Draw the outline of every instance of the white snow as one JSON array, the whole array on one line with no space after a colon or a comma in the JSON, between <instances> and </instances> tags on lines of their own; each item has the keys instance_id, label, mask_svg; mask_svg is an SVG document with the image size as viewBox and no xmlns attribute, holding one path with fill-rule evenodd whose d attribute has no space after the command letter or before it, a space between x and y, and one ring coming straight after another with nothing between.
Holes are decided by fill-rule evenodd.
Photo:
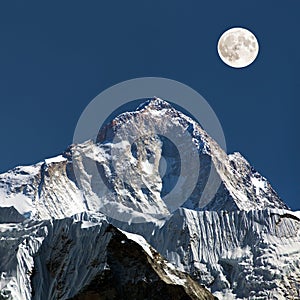
<instances>
[{"instance_id":1,"label":"white snow","mask_svg":"<svg viewBox=\"0 0 300 300\"><path fill-rule=\"evenodd\" d=\"M255 177L251 177L252 185L253 183L256 193L256 195L259 196L260 192L260 190L264 190L266 186L266 182L262 180Z\"/></svg>"},{"instance_id":2,"label":"white snow","mask_svg":"<svg viewBox=\"0 0 300 300\"><path fill-rule=\"evenodd\" d=\"M130 143L126 140L122 141L121 141L117 143L111 144L109 145L111 145L115 148L124 149L128 149L129 146L130 148Z\"/></svg>"},{"instance_id":3,"label":"white snow","mask_svg":"<svg viewBox=\"0 0 300 300\"><path fill-rule=\"evenodd\" d=\"M31 215L32 213L33 215L36 210L36 209L31 199L23 194L19 193L20 194L14 194L8 195L1 190L0 191L0 207L11 207L11 206L15 207L18 212L23 215L26 213Z\"/></svg>"},{"instance_id":4,"label":"white snow","mask_svg":"<svg viewBox=\"0 0 300 300\"><path fill-rule=\"evenodd\" d=\"M45 163L48 165L52 163L58 163L62 162L67 161L67 158L66 158L61 155L51 158L47 159L45 159Z\"/></svg>"},{"instance_id":5,"label":"white snow","mask_svg":"<svg viewBox=\"0 0 300 300\"><path fill-rule=\"evenodd\" d=\"M81 221L81 228L85 229L83 228L89 228L95 226L95 222L85 221Z\"/></svg>"},{"instance_id":6,"label":"white snow","mask_svg":"<svg viewBox=\"0 0 300 300\"><path fill-rule=\"evenodd\" d=\"M160 117L164 115L163 114L167 111L164 109L160 110L155 110L151 111L151 115L156 117Z\"/></svg>"},{"instance_id":7,"label":"white snow","mask_svg":"<svg viewBox=\"0 0 300 300\"><path fill-rule=\"evenodd\" d=\"M155 165L151 164L148 160L143 161L141 162L142 170L147 174L151 175L153 174L154 166Z\"/></svg>"},{"instance_id":8,"label":"white snow","mask_svg":"<svg viewBox=\"0 0 300 300\"><path fill-rule=\"evenodd\" d=\"M165 268L164 270L169 278L169 280L170 278L172 282L177 285L184 285L186 282L186 280L179 277L173 273L168 270L168 268Z\"/></svg>"},{"instance_id":9,"label":"white snow","mask_svg":"<svg viewBox=\"0 0 300 300\"><path fill-rule=\"evenodd\" d=\"M141 236L137 234L130 233L126 231L121 230L122 233L126 235L127 238L132 240L139 244L149 256L153 259L153 256L151 251L150 246L145 239Z\"/></svg>"},{"instance_id":10,"label":"white snow","mask_svg":"<svg viewBox=\"0 0 300 300\"><path fill-rule=\"evenodd\" d=\"M227 249L221 254L221 258L227 260L241 260L245 257L249 257L251 254L251 248L248 246L244 247L246 248L236 247L232 249Z\"/></svg>"}]
</instances>

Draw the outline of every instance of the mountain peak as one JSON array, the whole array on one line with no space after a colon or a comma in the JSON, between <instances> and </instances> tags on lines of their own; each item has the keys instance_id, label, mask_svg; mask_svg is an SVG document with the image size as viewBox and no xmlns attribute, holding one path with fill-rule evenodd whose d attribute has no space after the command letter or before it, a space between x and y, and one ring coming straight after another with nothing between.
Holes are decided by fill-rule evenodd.
<instances>
[{"instance_id":1,"label":"mountain peak","mask_svg":"<svg viewBox=\"0 0 300 300\"><path fill-rule=\"evenodd\" d=\"M288 208L275 192L267 180L256 171L240 153L227 155L211 137L192 119L174 108L166 101L159 98L154 98L146 101L135 110L119 115L107 126L100 131L97 143L91 142L71 146L68 151L69 155L46 160L47 168L42 168L40 164L35 167L26 167L26 175L20 175L17 169L0 175L0 187L1 205L6 207L13 206L21 213L40 218L65 217L84 211L102 211L104 198L108 203L106 211L120 212L129 219L136 213L139 219L145 220L144 215L160 218L181 206L193 210L208 210L219 211L246 210L272 208ZM129 133L120 136L121 140L115 141L114 135L125 128L129 129ZM211 192L211 184L219 183L208 202L207 191ZM177 145L167 138L169 131L176 134ZM186 135L193 148L193 157L187 149ZM190 178L195 178L195 186L189 193L181 194L192 186ZM179 187L178 193L173 198L172 191ZM196 162L199 161L200 169L196 170ZM165 202L168 196L171 202ZM181 146L181 154L177 151Z\"/></svg>"},{"instance_id":2,"label":"mountain peak","mask_svg":"<svg viewBox=\"0 0 300 300\"><path fill-rule=\"evenodd\" d=\"M161 200L166 195L175 187L179 180L184 187L189 183L189 178L193 176L197 160L200 162L199 176L194 189L181 204L184 207L195 210L246 210L270 208L282 208L287 209L287 207L272 188L268 181L255 170L240 153L226 154L221 148L205 131L199 124L164 100L156 97L146 101L135 110L131 112L126 112L118 116L102 131L98 146L107 145L105 152L108 158L110 151L122 155L119 149L121 143L117 143L118 150L114 150L115 135L124 132L119 137L123 143L130 145L124 157L117 160L123 163L115 162L113 171L109 164L105 163L102 170L108 170L105 180L110 182L112 176L120 179L125 173L130 175L126 184L132 190L128 193L130 204L135 203L141 211L151 203L151 207L159 204L164 213L166 208ZM178 144L185 144L187 134L198 156L192 158L187 148L179 156L175 149L177 145L172 145L166 139L171 130L172 135L176 131ZM136 185L136 181L143 182L147 179L152 183L148 186L156 187L153 189L141 188ZM183 176L179 172L178 163L188 165L189 173ZM116 195L121 188L115 179L113 184ZM166 164L165 169L168 173L160 174L161 162ZM186 198L180 191L177 197ZM212 189L210 185L215 185L220 184Z\"/></svg>"},{"instance_id":3,"label":"mountain peak","mask_svg":"<svg viewBox=\"0 0 300 300\"><path fill-rule=\"evenodd\" d=\"M138 107L136 110L137 111L144 109L153 110L172 109L174 109L169 102L165 101L158 97L154 97L148 100L147 100L140 105Z\"/></svg>"}]
</instances>

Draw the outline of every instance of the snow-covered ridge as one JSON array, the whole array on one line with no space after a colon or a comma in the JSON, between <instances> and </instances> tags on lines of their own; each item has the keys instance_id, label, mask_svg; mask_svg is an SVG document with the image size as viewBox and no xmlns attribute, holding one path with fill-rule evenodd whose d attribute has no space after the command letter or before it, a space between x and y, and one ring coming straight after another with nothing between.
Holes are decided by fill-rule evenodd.
<instances>
[{"instance_id":1,"label":"snow-covered ridge","mask_svg":"<svg viewBox=\"0 0 300 300\"><path fill-rule=\"evenodd\" d=\"M207 134L194 120L173 108L170 104L160 99L156 99L147 102L135 111L121 114L99 133L98 143L88 141L82 144L73 145L63 154L32 166L18 167L6 173L0 175L0 206L5 207L14 206L23 216L43 219L48 218L62 218L84 211L99 211L103 199L108 196L107 189L118 197L109 198L107 201L124 210L128 209L128 214L132 214L132 210L158 215L167 213L166 207L160 196L164 190L168 190L178 175L172 170L167 177L161 178L159 171L159 162L164 150L163 142L157 137L151 137L147 131L157 125L180 128L183 132L189 130L199 154L201 168L198 182L193 193L182 206L196 210L245 210L269 208L288 208L278 196L266 179L253 169L247 161L238 153L227 155ZM139 129L139 134L145 137L136 150L139 156L134 158L124 139L121 144L109 142L115 131L125 123L134 126ZM215 172L216 180L221 182L218 192L212 200L204 206L200 205L199 201L204 190L211 167ZM112 166L112 151L116 155L128 148L128 160L117 162ZM126 188L121 180L121 175L125 172L131 181L126 183ZM74 166L80 169L80 183L74 173ZM147 186L147 192L138 185L136 181L143 181ZM99 167L106 184L99 182ZM167 159L171 164L175 162L177 158L169 155ZM183 162L191 161L189 157L182 157ZM116 175L119 179L115 180Z\"/></svg>"},{"instance_id":2,"label":"snow-covered ridge","mask_svg":"<svg viewBox=\"0 0 300 300\"><path fill-rule=\"evenodd\" d=\"M181 270L187 272L202 284L209 288L217 296L221 299L250 299L299 299L300 284L300 222L299 213L281 209L271 209L244 211L197 211L181 208L173 214L173 216L162 224L149 223L128 225L124 223L115 222L116 226L143 235L160 253Z\"/></svg>"},{"instance_id":3,"label":"snow-covered ridge","mask_svg":"<svg viewBox=\"0 0 300 300\"><path fill-rule=\"evenodd\" d=\"M97 290L93 289L92 282L96 282L101 278L98 298L109 293L108 285L122 275L122 283L115 282L114 293L121 299L128 299L128 295L119 290L117 284L122 285L127 292L136 293L150 293L143 285L149 285L148 289L155 293L153 286L160 286L161 292L170 298L172 287L180 296L171 299L182 299L183 294L191 299L214 299L212 295L204 288L199 285L187 275L177 270L160 256L141 236L119 230L108 223L103 215L91 216L84 214L71 218L49 221L23 223L18 225L13 224L0 225L0 236L1 240L0 251L2 259L0 267L1 284L0 291L1 299L27 300L32 299L72 299L72 297L83 297L92 294L97 296Z\"/></svg>"},{"instance_id":4,"label":"snow-covered ridge","mask_svg":"<svg viewBox=\"0 0 300 300\"><path fill-rule=\"evenodd\" d=\"M160 262L167 266L158 277L161 284L174 284L182 287L178 293L189 293L186 287L194 282L177 271L187 272L196 280L207 287L220 299L299 299L300 265L300 212L292 212L279 197L266 179L255 170L240 153L226 154L194 120L173 108L169 103L159 99L146 101L134 111L121 114L100 131L97 142L91 141L71 146L62 154L31 166L18 167L0 175L0 285L1 296L10 295L12 299L70 299L79 293L90 293L99 270L105 272L107 264L106 257L112 233L107 233L109 226L113 225L120 239L120 245L140 245L139 251L148 258L142 262L152 269L147 264L158 256L157 250L168 262L161 257L156 263ZM176 165L178 158L173 150L161 137L151 134L155 126L187 132L191 135L201 166L196 187L186 201L165 220L160 217L168 212L168 207L161 196L171 189L178 176ZM200 202L211 168L215 171L215 178L221 184L212 200L202 206ZM132 149L129 139L114 141L114 135L124 125L136 128L138 135L143 136ZM163 157L166 162L168 172L163 176L160 170L160 162ZM125 160L115 159L125 152ZM183 157L181 161L189 161L190 157ZM89 290L79 291L83 286ZM123 253L130 254L125 247Z\"/></svg>"},{"instance_id":5,"label":"snow-covered ridge","mask_svg":"<svg viewBox=\"0 0 300 300\"><path fill-rule=\"evenodd\" d=\"M278 299L298 299L300 272L300 220L295 213L279 209L228 212L196 211L182 208L162 224L148 223L130 225L110 220L101 214L82 213L66 219L49 221L31 221L19 224L0 224L0 250L4 258L1 265L1 294L11 294L13 299L67 299L75 295L92 281L101 270L109 269L106 255L111 236L109 228L111 222L123 229L118 233L123 235L119 240L119 247L129 245L126 239L141 246L149 260L164 265L163 272L168 278L166 282L184 285L187 279L179 271L187 272L196 280L207 287L220 299ZM169 261L169 263L158 256L158 252Z\"/></svg>"}]
</instances>

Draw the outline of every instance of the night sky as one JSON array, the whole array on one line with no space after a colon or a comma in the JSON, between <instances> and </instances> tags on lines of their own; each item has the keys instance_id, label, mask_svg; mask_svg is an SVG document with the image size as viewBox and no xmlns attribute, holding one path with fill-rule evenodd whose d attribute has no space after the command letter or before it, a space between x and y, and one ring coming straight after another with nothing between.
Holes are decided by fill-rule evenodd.
<instances>
[{"instance_id":1,"label":"night sky","mask_svg":"<svg viewBox=\"0 0 300 300\"><path fill-rule=\"evenodd\" d=\"M200 93L209 103L219 118L226 136L228 152L240 151L257 170L267 177L282 199L293 209L300 209L299 138L300 120L299 116L300 60L299 52L300 46L300 1L199 1L176 1L172 0L148 1L17 1L0 2L0 124L1 128L0 173L16 166L31 164L60 153L71 143L78 118L89 102L103 90L119 82L138 77L150 76L165 77L185 83ZM259 56L251 66L243 69L230 68L219 59L216 47L218 39L225 30L233 26L245 27L252 31L258 39L260 46Z\"/></svg>"}]
</instances>

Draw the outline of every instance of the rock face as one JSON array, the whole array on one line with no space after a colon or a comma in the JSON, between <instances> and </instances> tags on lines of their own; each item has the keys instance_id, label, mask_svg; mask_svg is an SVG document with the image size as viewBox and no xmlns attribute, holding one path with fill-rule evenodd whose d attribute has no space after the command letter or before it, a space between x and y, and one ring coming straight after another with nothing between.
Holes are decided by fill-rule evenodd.
<instances>
[{"instance_id":1,"label":"rock face","mask_svg":"<svg viewBox=\"0 0 300 300\"><path fill-rule=\"evenodd\" d=\"M37 222L31 221L19 225L13 224L2 226L1 238L9 236L1 245L1 299L94 299L161 299L160 297L167 299L215 299L210 292L196 282L187 274L176 270L174 266L169 263L140 236L120 230L108 223L103 215L93 215L84 214L59 220Z\"/></svg>"},{"instance_id":2,"label":"rock face","mask_svg":"<svg viewBox=\"0 0 300 300\"><path fill-rule=\"evenodd\" d=\"M179 269L188 273L196 280L207 287L220 299L270 299L300 299L300 237L299 233L300 223L299 214L283 210L270 209L245 211L197 211L181 208L162 224L130 224L131 231L137 232L145 236L156 249ZM129 225L120 223L116 226L125 228Z\"/></svg>"},{"instance_id":3,"label":"rock face","mask_svg":"<svg viewBox=\"0 0 300 300\"><path fill-rule=\"evenodd\" d=\"M220 299L300 299L300 224L298 212L291 212L266 180L238 153L227 155L211 137L194 120L173 108L169 103L159 99L154 99L146 102L134 111L121 114L100 130L97 140L71 146L61 155L32 166L19 167L0 175L0 286L2 299L211 299L212 295L200 286L203 285Z\"/></svg>"},{"instance_id":4,"label":"rock face","mask_svg":"<svg viewBox=\"0 0 300 300\"><path fill-rule=\"evenodd\" d=\"M142 217L145 213L155 216L162 216L178 208L175 204L172 208L172 201L179 204L186 197L186 201L180 206L195 210L245 210L271 208L287 208L286 204L281 200L265 178L260 175L239 153L228 155L219 147L195 121L171 107L168 103L159 99L146 102L135 111L122 114L101 130L96 143L89 141L85 143L71 146L63 155L50 159L31 167L19 167L0 176L0 197L2 206L14 206L21 214L41 219L67 217L79 212L86 211L110 211L117 208L131 215L140 212ZM181 174L178 168L178 154L173 144L156 132L178 136L176 141L191 139L193 145L175 145L188 148L187 157L180 157L189 173ZM211 169L213 172L215 181L220 183L219 189L208 204L201 197L207 183ZM161 196L171 191L179 177L181 181L180 199L170 199L169 203ZM192 171L197 158L200 162L199 175L197 172L196 184L190 195L184 191L184 187L191 185ZM167 174L161 177L160 162L163 156L167 165ZM132 139L133 132L139 138ZM194 154L195 161L189 156ZM109 204L108 208L105 207L105 202ZM198 152L191 155L191 151Z\"/></svg>"},{"instance_id":5,"label":"rock face","mask_svg":"<svg viewBox=\"0 0 300 300\"><path fill-rule=\"evenodd\" d=\"M176 270L173 266L163 259L160 254L150 247L145 251L139 244L140 236L137 241L134 241L137 237L130 234L124 234L115 228L111 226L106 229L112 233L112 237L107 246L107 264L105 270L100 272L97 276L72 299L85 299L92 296L98 299L138 299L142 300L151 299L168 299L172 300L187 299L193 300L200 299L216 299L206 289L200 286L186 274ZM145 246L147 244L142 242Z\"/></svg>"}]
</instances>

